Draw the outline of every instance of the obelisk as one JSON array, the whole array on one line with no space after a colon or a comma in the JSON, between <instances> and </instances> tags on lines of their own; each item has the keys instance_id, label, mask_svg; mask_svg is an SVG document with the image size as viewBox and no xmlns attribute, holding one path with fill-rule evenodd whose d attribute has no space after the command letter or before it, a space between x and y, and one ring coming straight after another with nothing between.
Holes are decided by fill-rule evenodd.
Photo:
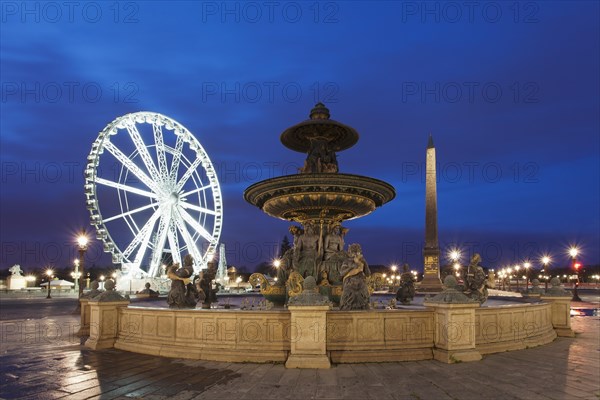
<instances>
[{"instance_id":1,"label":"obelisk","mask_svg":"<svg viewBox=\"0 0 600 400\"><path fill-rule=\"evenodd\" d=\"M423 250L424 264L424 277L419 287L419 291L426 292L437 292L442 290L442 284L440 279L439 262L439 258L440 254L438 238L437 211L437 193L436 170L436 153L431 134L430 133L426 154L426 200L425 231L425 245Z\"/></svg>"},{"instance_id":2,"label":"obelisk","mask_svg":"<svg viewBox=\"0 0 600 400\"><path fill-rule=\"evenodd\" d=\"M216 276L216 280L223 285L225 285L228 276L227 273L227 265L225 252L225 244L221 243L219 249L219 262L217 271Z\"/></svg>"}]
</instances>

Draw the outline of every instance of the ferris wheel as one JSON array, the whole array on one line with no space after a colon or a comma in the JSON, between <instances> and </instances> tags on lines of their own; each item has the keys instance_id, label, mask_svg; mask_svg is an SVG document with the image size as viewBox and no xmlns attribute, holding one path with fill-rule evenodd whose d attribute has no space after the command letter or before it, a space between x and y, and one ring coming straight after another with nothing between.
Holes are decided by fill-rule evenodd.
<instances>
[{"instance_id":1,"label":"ferris wheel","mask_svg":"<svg viewBox=\"0 0 600 400\"><path fill-rule=\"evenodd\" d=\"M161 265L181 262L184 254L191 254L194 259L194 268L196 272L205 267L216 251L222 226L223 208L220 188L216 173L210 159L197 139L183 126L169 117L154 112L137 112L118 117L104 128L92 145L85 171L85 191L87 208L90 212L91 224L96 227L97 238L103 242L104 251L112 253L113 263L120 263L122 273L131 277L154 277L162 274Z\"/></svg>"}]
</instances>

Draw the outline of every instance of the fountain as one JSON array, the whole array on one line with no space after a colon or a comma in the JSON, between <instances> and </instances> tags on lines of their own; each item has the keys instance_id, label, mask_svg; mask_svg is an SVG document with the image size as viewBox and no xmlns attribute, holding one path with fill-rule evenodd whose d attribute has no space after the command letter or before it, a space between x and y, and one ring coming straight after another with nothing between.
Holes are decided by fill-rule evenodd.
<instances>
[{"instance_id":1,"label":"fountain","mask_svg":"<svg viewBox=\"0 0 600 400\"><path fill-rule=\"evenodd\" d=\"M319 102L311 112L310 119L285 130L280 138L287 147L307 154L305 164L297 174L269 179L250 186L244 194L246 200L271 216L296 223L289 229L294 237L294 246L285 253L279 263L277 283L271 285L263 275L252 274L252 284L259 284L266 300L245 302L239 307L212 308L210 302L217 288L211 285L217 270L211 262L196 286L189 282L195 264L191 254L185 258L183 268L167 271L173 282L168 304L133 302L112 292L81 299L81 335L91 335L84 345L93 349L114 348L141 353L172 357L233 362L283 362L289 368L328 368L334 363L390 362L436 359L446 363L480 360L482 355L537 346L553 341L558 336L574 337L570 324L570 295L562 289L557 279L553 279L553 289L526 303L517 299L495 299L482 305L487 297L485 278L478 254L471 259L466 286L461 287L451 275L434 297L414 296L412 277L406 266L398 307L392 300L387 308L369 306L370 291L378 280L377 274L371 274L359 244L352 244L345 250L343 222L366 215L395 197L394 189L387 183L372 178L338 172L336 153L351 147L358 141L358 134L354 129L330 119L328 109ZM438 271L437 225L435 212L428 215L428 242L424 252L430 288L439 284ZM339 309L332 310L330 301L341 303ZM202 309L196 305L199 298L204 299ZM435 202L429 202L429 210L435 210ZM272 306L287 303L287 309ZM226 268L223 256L221 276Z\"/></svg>"},{"instance_id":2,"label":"fountain","mask_svg":"<svg viewBox=\"0 0 600 400\"><path fill-rule=\"evenodd\" d=\"M359 136L355 129L331 119L329 111L321 102L310 111L310 118L287 129L281 135L281 142L290 149L307 154L303 167L295 174L268 179L257 183L247 188L244 194L245 200L258 207L268 215L299 224L289 227L294 239L292 249L282 255L278 269L278 278L275 284L270 285L262 274L253 274L249 279L254 286L260 284L263 296L277 304L283 304L289 296L299 295L302 291L301 283L307 276L313 276L318 283L319 291L337 304L341 299L343 274L342 265L350 257L344 249L344 237L348 230L341 225L344 221L365 216L395 197L395 190L390 184L373 178L339 172L336 153L350 148L357 143ZM370 289L381 278L376 273L367 278Z\"/></svg>"}]
</instances>

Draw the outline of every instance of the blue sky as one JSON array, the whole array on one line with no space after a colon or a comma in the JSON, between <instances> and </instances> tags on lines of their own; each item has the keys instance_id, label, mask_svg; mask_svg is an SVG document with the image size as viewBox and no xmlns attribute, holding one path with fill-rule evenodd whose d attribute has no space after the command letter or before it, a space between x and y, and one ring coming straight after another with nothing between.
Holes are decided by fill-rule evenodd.
<instances>
[{"instance_id":1,"label":"blue sky","mask_svg":"<svg viewBox=\"0 0 600 400\"><path fill-rule=\"evenodd\" d=\"M272 219L243 201L243 189L260 179L282 174L303 162L303 156L280 145L279 133L305 118L317 100L327 103L333 118L356 128L361 136L356 146L338 155L341 171L366 175L388 181L396 187L397 199L363 219L348 222L348 242L362 242L368 261L375 264L407 261L421 269L420 251L424 234L424 183L422 175L428 133L433 133L439 161L439 228L441 244L459 243L468 251L481 251L486 266L514 263L550 250L558 263L566 263L564 248L572 242L581 245L584 263L598 263L600 235L599 6L597 2L478 2L473 10L455 2L281 2L271 8L262 2L81 2L72 9L58 2L2 2L0 33L1 116L0 125L1 181L0 224L3 270L18 262L25 267L66 263L73 256L72 233L89 223L84 201L82 170L91 144L100 130L117 116L143 109L163 113L185 125L199 139L220 172L225 214L222 240L227 246L230 263L251 267L274 256L272 248L287 232L288 223ZM89 252L93 263L102 264L111 261L97 250Z\"/></svg>"}]
</instances>

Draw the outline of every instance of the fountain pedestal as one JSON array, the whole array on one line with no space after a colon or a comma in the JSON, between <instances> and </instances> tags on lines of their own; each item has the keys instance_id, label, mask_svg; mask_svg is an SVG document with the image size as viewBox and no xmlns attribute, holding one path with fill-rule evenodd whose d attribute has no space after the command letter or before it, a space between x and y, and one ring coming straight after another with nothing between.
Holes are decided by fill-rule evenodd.
<instances>
[{"instance_id":1,"label":"fountain pedestal","mask_svg":"<svg viewBox=\"0 0 600 400\"><path fill-rule=\"evenodd\" d=\"M331 308L327 305L315 306L288 306L291 313L291 345L290 354L285 364L286 368L317 368L319 369L330 368L331 363L326 351L326 339L327 311Z\"/></svg>"}]
</instances>

